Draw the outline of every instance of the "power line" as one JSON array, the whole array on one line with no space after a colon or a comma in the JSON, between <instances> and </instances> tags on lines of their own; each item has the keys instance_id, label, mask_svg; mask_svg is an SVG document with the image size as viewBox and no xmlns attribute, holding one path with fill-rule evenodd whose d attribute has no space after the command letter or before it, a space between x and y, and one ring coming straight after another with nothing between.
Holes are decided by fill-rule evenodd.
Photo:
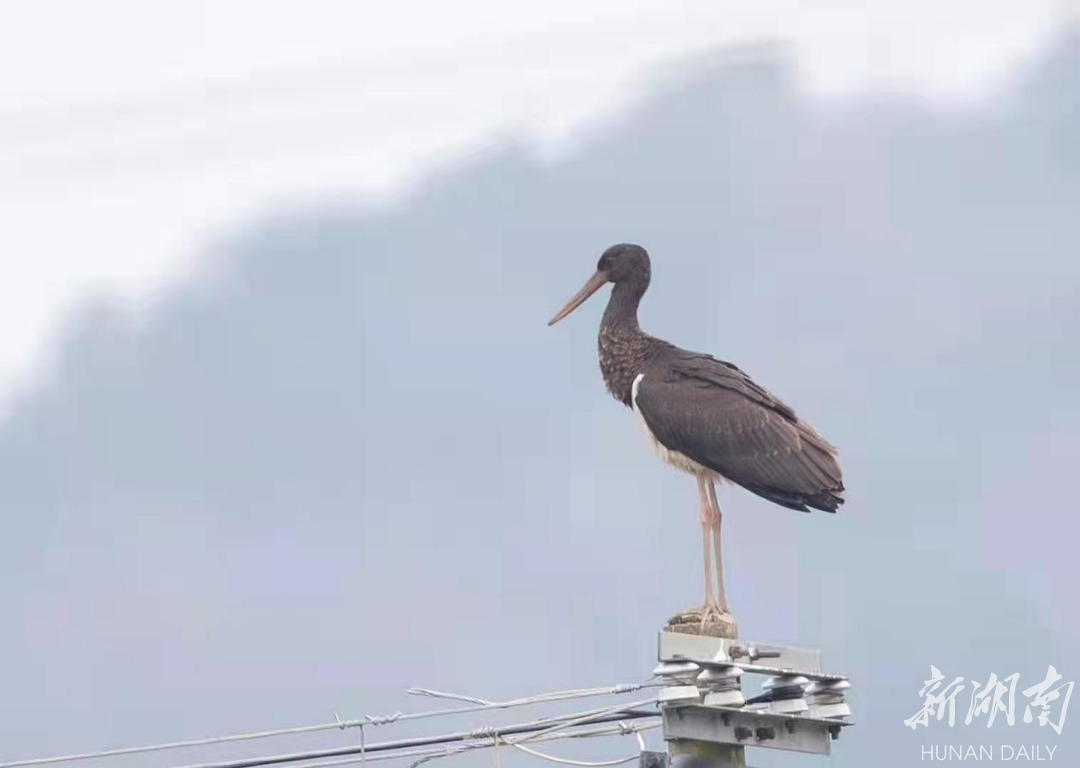
<instances>
[{"instance_id":1,"label":"power line","mask_svg":"<svg viewBox=\"0 0 1080 768\"><path fill-rule=\"evenodd\" d=\"M372 744L239 759L220 762L189 764L179 768L252 768L333 757L364 755L457 743L460 750L474 748L469 742L497 740L507 736L526 734L524 741L580 725L604 723L655 717L657 713L639 708L656 702L652 698L631 703L620 708L608 708L554 718L549 718L505 726L498 726L426 737L402 739Z\"/></svg>"},{"instance_id":2,"label":"power line","mask_svg":"<svg viewBox=\"0 0 1080 768\"><path fill-rule=\"evenodd\" d=\"M302 768L333 768L337 766L352 765L374 762L412 758L433 758L458 754L448 747L437 749L428 748L357 756L308 764ZM639 734L644 731L660 727L660 722L628 725L623 722L626 718L621 718L618 727L607 727L588 729L567 733L553 733L536 738L535 742L543 742L567 739L589 738L619 735ZM461 750L486 749L495 748L494 738L491 742L477 742L462 746ZM516 749L528 749L519 744L512 744ZM628 758L624 762L638 759L638 754ZM558 762L562 762L563 758L553 758ZM544 755L548 760L553 756ZM575 761L572 764L582 764Z\"/></svg>"},{"instance_id":3,"label":"power line","mask_svg":"<svg viewBox=\"0 0 1080 768\"><path fill-rule=\"evenodd\" d=\"M397 722L474 713L491 710L512 708L572 699L625 694L660 684L647 682L548 692L499 702L445 693L422 688L409 688L408 694L455 699L473 702L473 706L437 709L413 713L396 712L389 715L367 715L363 718L348 720L337 719L333 722L164 743L13 761L0 763L0 768L17 768L146 753L220 744L365 726L386 725Z\"/></svg>"},{"instance_id":4,"label":"power line","mask_svg":"<svg viewBox=\"0 0 1080 768\"><path fill-rule=\"evenodd\" d=\"M557 757L530 748L518 743L513 743L509 745L523 752L542 759L559 764L578 766L585 768L601 768L623 764L639 759L637 754L624 758L602 761L583 761ZM479 704L490 704L493 703L479 698L422 689L411 689L410 692L422 693L428 695L473 701ZM628 729L621 720L619 724L621 732L628 733L631 729L636 733L641 750L645 750L645 744L640 734L640 730L635 728Z\"/></svg>"},{"instance_id":5,"label":"power line","mask_svg":"<svg viewBox=\"0 0 1080 768\"><path fill-rule=\"evenodd\" d=\"M543 753L520 744L512 744L513 747L528 754L548 761L566 765L579 766L586 768L599 768L624 764L638 759L639 755L635 754L627 757L601 761L583 761L557 757Z\"/></svg>"}]
</instances>

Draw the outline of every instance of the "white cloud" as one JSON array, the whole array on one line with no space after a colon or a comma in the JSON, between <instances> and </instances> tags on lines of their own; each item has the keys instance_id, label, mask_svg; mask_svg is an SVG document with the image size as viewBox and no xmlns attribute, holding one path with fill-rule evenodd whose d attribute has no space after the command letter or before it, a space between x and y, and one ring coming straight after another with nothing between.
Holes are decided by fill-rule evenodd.
<instances>
[{"instance_id":1,"label":"white cloud","mask_svg":"<svg viewBox=\"0 0 1080 768\"><path fill-rule=\"evenodd\" d=\"M1054 2L883 2L769 0L756 3L638 0L509 4L487 0L382 4L320 1L303 4L262 1L162 3L103 0L97 3L23 2L17 22L0 28L0 255L0 393L28 374L64 315L81 294L100 289L141 296L185 266L212 233L273 203L341 192L382 193L409 179L433 157L512 131L547 141L567 136L580 121L616 106L641 74L657 63L704 46L766 38L794 40L809 83L818 90L839 91L862 87L915 88L944 97L978 93L1043 39L1053 22Z\"/></svg>"}]
</instances>

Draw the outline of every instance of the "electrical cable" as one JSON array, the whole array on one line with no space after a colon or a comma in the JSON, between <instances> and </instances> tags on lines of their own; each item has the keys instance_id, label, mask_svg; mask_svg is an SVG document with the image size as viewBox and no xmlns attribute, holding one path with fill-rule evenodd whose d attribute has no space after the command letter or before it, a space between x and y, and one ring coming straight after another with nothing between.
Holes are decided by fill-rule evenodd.
<instances>
[{"instance_id":1,"label":"electrical cable","mask_svg":"<svg viewBox=\"0 0 1080 768\"><path fill-rule=\"evenodd\" d=\"M434 736L410 738L365 745L363 749L353 746L214 762L184 765L180 768L255 768L329 757L377 753L419 747L492 739L498 736L507 744L506 736L525 734L521 741L528 741L541 735L587 723L603 723L655 717L657 713L637 708L656 703L652 698L628 704L621 708L605 708L583 713L575 713L559 718L550 718L505 726L498 726Z\"/></svg>"},{"instance_id":2,"label":"electrical cable","mask_svg":"<svg viewBox=\"0 0 1080 768\"><path fill-rule=\"evenodd\" d=\"M430 748L386 753L363 757L352 757L307 764L301 768L336 768L337 766L356 765L366 762L376 762L409 758L435 757L448 756L459 753L449 752L449 746L438 749ZM625 729L605 727L588 730L565 733L549 734L536 740L542 742L569 739L602 737L622 734ZM660 727L660 722L639 725L633 724L626 727L635 733ZM495 743L479 742L468 746L468 750L493 748Z\"/></svg>"},{"instance_id":3,"label":"electrical cable","mask_svg":"<svg viewBox=\"0 0 1080 768\"><path fill-rule=\"evenodd\" d=\"M229 743L266 738L372 725L387 725L395 722L474 713L487 710L510 708L576 698L625 694L656 685L646 680L646 682L542 693L501 702L475 703L483 700L457 696L421 688L409 688L408 694L457 699L474 702L473 706L439 709L413 713L397 712L391 715L367 715L363 718L351 720L336 718L334 722L163 743L12 761L0 763L0 768L17 768L128 755Z\"/></svg>"}]
</instances>

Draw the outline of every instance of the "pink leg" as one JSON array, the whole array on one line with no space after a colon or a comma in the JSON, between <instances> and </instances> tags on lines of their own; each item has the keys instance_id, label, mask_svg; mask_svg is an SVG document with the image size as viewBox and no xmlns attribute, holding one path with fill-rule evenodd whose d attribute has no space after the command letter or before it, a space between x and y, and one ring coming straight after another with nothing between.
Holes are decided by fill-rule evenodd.
<instances>
[{"instance_id":1,"label":"pink leg","mask_svg":"<svg viewBox=\"0 0 1080 768\"><path fill-rule=\"evenodd\" d=\"M705 587L705 609L715 605L715 598L713 593L711 553L712 543L710 536L712 525L713 515L705 478L698 476L698 487L701 504L700 515L700 520L702 528Z\"/></svg>"},{"instance_id":2,"label":"pink leg","mask_svg":"<svg viewBox=\"0 0 1080 768\"><path fill-rule=\"evenodd\" d=\"M722 564L721 531L722 514L718 502L714 483L710 478L707 482L707 489L711 510L711 524L713 544L715 551L715 562L718 592L717 590L719 608L724 613L728 613L728 606L725 593Z\"/></svg>"},{"instance_id":3,"label":"pink leg","mask_svg":"<svg viewBox=\"0 0 1080 768\"><path fill-rule=\"evenodd\" d=\"M715 516L709 494L712 483L708 478L699 476L698 481L699 494L701 501L701 510L700 517L702 526L705 586L705 603L701 611L701 625L703 630L708 623L721 617L724 612L717 603L714 595L712 582L713 572L711 558L711 551L713 544L711 533L715 528L714 523Z\"/></svg>"}]
</instances>

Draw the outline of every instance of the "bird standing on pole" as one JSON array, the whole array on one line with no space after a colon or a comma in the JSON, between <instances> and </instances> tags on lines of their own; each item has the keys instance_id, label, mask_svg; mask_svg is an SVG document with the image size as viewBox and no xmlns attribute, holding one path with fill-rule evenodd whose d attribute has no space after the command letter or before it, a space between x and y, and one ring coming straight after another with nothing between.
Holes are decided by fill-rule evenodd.
<instances>
[{"instance_id":1,"label":"bird standing on pole","mask_svg":"<svg viewBox=\"0 0 1080 768\"><path fill-rule=\"evenodd\" d=\"M613 396L638 414L655 448L665 463L696 476L704 547L705 603L701 611L701 628L715 621L733 626L725 594L721 557L721 514L714 483L725 479L777 504L801 511L816 509L834 513L843 502L844 486L834 447L783 403L734 365L704 354L687 351L641 331L636 312L650 281L650 259L644 247L620 243L604 251L594 274L548 325L557 324L608 282L614 285L598 332L599 362L605 384ZM716 593L713 589L711 550L715 550Z\"/></svg>"}]
</instances>

